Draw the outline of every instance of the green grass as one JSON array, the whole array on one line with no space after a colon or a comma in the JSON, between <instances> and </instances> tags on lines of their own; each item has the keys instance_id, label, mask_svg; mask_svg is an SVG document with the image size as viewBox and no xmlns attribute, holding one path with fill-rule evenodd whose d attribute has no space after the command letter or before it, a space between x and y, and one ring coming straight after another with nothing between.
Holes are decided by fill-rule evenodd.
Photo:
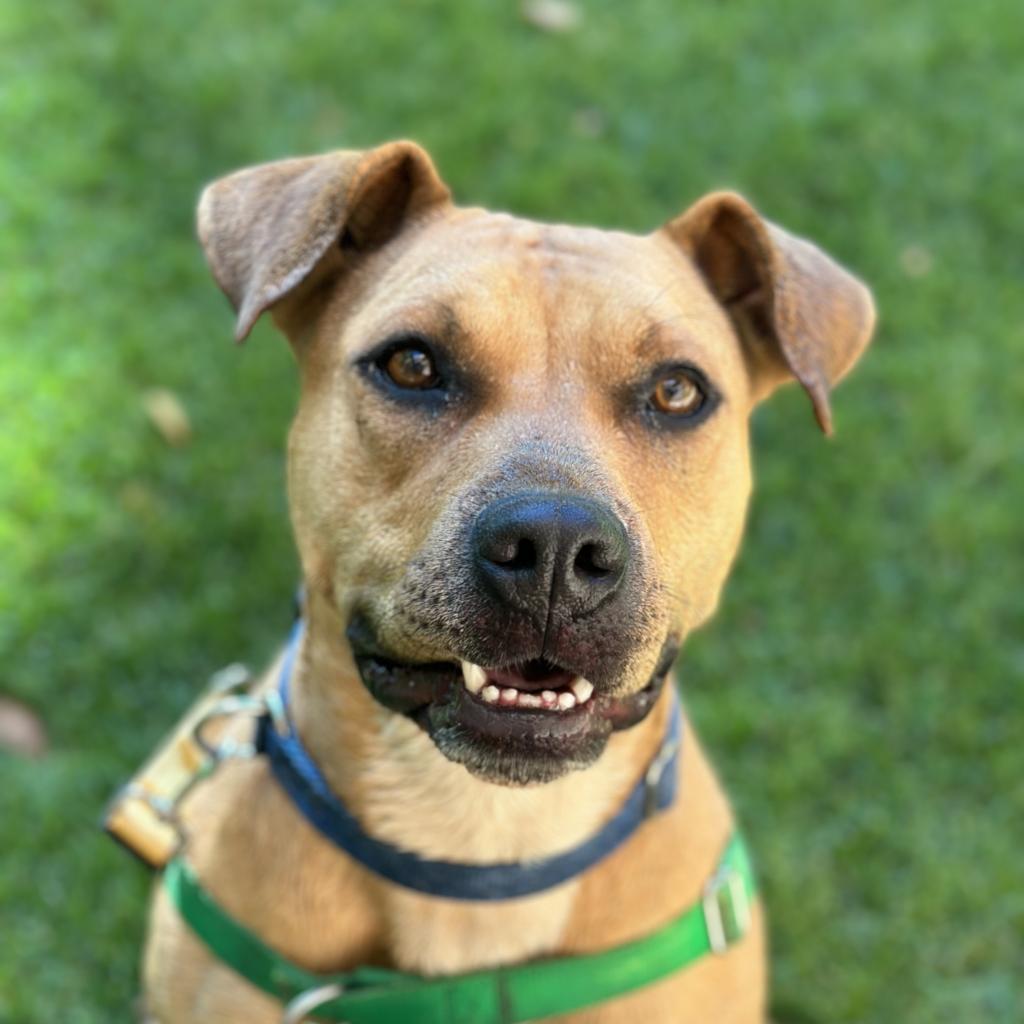
<instances>
[{"instance_id":1,"label":"green grass","mask_svg":"<svg viewBox=\"0 0 1024 1024\"><path fill-rule=\"evenodd\" d=\"M839 437L824 444L796 390L779 395L755 420L757 488L746 545L715 623L688 645L681 672L691 708L729 786L758 856L771 920L779 1020L935 1024L1012 1019L1022 1004L1024 903L1019 842L1024 810L1024 634L1021 428L1024 397L1024 46L1017 2L820 4L585 2L582 28L567 36L544 35L520 22L512 3L303 4L10 1L0 8L0 330L0 688L37 708L52 734L53 752L42 762L0 758L0 1019L15 1024L129 1021L148 884L146 874L94 827L107 795L140 761L212 668L241 656L258 665L283 637L296 567L282 493L284 431L297 394L286 348L264 324L242 351L230 345L231 320L191 238L193 201L202 182L250 161L411 136L424 142L461 199L546 218L647 230L713 186L738 186L781 223L819 240L873 283L882 315L878 339L862 367L835 397ZM157 385L181 395L196 428L192 444L172 450L148 426L140 396ZM930 254L928 273L907 273L913 246Z\"/></svg>"}]
</instances>

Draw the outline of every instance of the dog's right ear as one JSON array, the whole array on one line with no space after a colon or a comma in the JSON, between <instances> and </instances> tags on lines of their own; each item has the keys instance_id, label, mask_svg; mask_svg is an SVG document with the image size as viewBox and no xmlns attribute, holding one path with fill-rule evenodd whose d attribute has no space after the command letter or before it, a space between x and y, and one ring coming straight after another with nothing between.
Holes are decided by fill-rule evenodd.
<instances>
[{"instance_id":1,"label":"dog's right ear","mask_svg":"<svg viewBox=\"0 0 1024 1024\"><path fill-rule=\"evenodd\" d=\"M320 156L285 160L247 168L213 182L203 191L198 208L198 234L214 276L237 312L235 339L244 340L261 314L301 284L335 244L346 253L368 252L388 242L407 222L430 209L450 201L450 194L425 151L412 142L393 142L368 151L338 151Z\"/></svg>"}]
</instances>

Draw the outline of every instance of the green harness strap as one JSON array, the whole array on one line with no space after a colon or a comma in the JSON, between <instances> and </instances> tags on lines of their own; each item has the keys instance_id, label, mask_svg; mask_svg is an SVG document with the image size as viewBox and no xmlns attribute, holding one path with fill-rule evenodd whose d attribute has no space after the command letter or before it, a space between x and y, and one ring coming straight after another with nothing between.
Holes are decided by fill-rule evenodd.
<instances>
[{"instance_id":1,"label":"green harness strap","mask_svg":"<svg viewBox=\"0 0 1024 1024\"><path fill-rule=\"evenodd\" d=\"M741 836L733 836L705 889L703 900L651 935L603 952L564 957L434 979L368 966L338 975L313 975L283 958L218 907L181 856L172 861L165 870L163 885L184 921L217 958L258 988L290 1006L284 1021L301 1021L309 1017L352 1024L519 1024L577 1010L620 996L672 974L713 951L723 953L746 934L756 887L749 856Z\"/></svg>"}]
</instances>

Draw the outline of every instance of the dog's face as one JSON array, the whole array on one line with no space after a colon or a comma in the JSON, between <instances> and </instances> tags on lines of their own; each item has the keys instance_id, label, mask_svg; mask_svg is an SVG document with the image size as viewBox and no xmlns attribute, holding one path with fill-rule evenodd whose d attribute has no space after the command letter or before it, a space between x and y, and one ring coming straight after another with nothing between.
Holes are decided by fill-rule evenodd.
<instances>
[{"instance_id":1,"label":"dog's face","mask_svg":"<svg viewBox=\"0 0 1024 1024\"><path fill-rule=\"evenodd\" d=\"M753 405L787 377L796 375L812 394L821 424L828 428L827 387L849 367L867 342L874 316L866 289L817 250L769 225L736 196L711 196L651 237L544 225L451 205L425 154L405 143L362 154L340 154L255 168L212 185L201 204L200 227L216 276L240 310L240 335L269 306L297 350L303 392L289 441L289 489L293 520L308 585L328 598L342 616L362 683L389 710L415 718L446 756L493 782L544 782L595 760L612 730L640 721L652 706L686 634L710 615L737 549L750 488L747 422Z\"/></svg>"}]
</instances>

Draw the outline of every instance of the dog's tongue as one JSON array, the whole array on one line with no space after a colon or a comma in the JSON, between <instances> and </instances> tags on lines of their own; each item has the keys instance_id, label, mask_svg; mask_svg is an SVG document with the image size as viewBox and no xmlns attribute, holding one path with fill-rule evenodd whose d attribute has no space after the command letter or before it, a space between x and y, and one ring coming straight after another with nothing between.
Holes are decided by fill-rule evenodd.
<instances>
[{"instance_id":1,"label":"dog's tongue","mask_svg":"<svg viewBox=\"0 0 1024 1024\"><path fill-rule=\"evenodd\" d=\"M575 677L572 673L541 659L534 659L529 661L499 669L487 669L488 680L500 687L511 687L521 692L537 692L548 689L555 690L569 684Z\"/></svg>"}]
</instances>

